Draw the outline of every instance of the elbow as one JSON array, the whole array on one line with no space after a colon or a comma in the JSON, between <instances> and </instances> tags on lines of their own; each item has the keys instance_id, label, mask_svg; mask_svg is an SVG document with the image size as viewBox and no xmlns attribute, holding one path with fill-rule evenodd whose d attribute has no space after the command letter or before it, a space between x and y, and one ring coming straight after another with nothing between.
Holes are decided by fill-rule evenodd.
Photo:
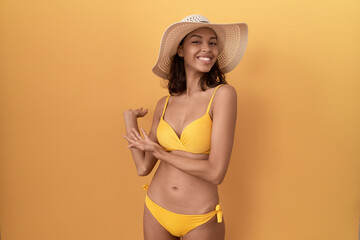
<instances>
[{"instance_id":1,"label":"elbow","mask_svg":"<svg viewBox=\"0 0 360 240\"><path fill-rule=\"evenodd\" d=\"M138 176L146 176L150 173L143 172L139 172L138 170Z\"/></svg>"},{"instance_id":2,"label":"elbow","mask_svg":"<svg viewBox=\"0 0 360 240\"><path fill-rule=\"evenodd\" d=\"M211 182L215 185L219 185L223 182L223 178L217 178L215 179Z\"/></svg>"},{"instance_id":3,"label":"elbow","mask_svg":"<svg viewBox=\"0 0 360 240\"><path fill-rule=\"evenodd\" d=\"M145 176L150 175L148 174L152 171L149 171L149 170L145 168L140 168L142 169L137 169L137 172L138 176Z\"/></svg>"},{"instance_id":4,"label":"elbow","mask_svg":"<svg viewBox=\"0 0 360 240\"><path fill-rule=\"evenodd\" d=\"M218 173L214 173L212 179L211 178L211 183L215 185L220 185L223 181L225 176L223 175L225 174Z\"/></svg>"}]
</instances>

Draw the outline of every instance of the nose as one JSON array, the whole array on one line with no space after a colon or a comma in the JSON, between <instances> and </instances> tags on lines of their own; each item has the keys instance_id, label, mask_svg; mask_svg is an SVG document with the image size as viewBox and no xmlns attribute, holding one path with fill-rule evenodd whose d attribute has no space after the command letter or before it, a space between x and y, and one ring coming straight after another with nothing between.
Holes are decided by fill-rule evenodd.
<instances>
[{"instance_id":1,"label":"nose","mask_svg":"<svg viewBox=\"0 0 360 240\"><path fill-rule=\"evenodd\" d=\"M202 47L202 51L205 52L206 52L210 51L210 47L208 43L204 43Z\"/></svg>"}]
</instances>

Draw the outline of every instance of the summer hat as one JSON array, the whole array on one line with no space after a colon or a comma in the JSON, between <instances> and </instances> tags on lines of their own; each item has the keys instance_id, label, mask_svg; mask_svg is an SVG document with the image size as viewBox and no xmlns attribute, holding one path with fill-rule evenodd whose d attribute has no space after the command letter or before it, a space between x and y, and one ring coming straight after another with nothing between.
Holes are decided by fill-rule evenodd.
<instances>
[{"instance_id":1,"label":"summer hat","mask_svg":"<svg viewBox=\"0 0 360 240\"><path fill-rule=\"evenodd\" d=\"M207 18L201 15L191 15L186 17L179 22L174 23L167 28L162 36L159 54L157 61L152 70L159 77L166 79L169 73L173 56L177 53L178 46L183 38L189 33L201 27L208 27L213 29L217 36L218 40L218 44L219 54L217 59L219 66L223 73L226 73L231 71L238 65L244 54L247 45L248 35L248 27L246 23L215 24L211 23Z\"/></svg>"}]
</instances>

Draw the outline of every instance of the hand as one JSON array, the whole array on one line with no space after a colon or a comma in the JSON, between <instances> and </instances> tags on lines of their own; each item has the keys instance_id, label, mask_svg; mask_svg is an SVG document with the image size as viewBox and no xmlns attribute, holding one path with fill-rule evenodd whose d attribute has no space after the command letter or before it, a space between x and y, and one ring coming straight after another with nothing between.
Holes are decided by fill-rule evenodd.
<instances>
[{"instance_id":1,"label":"hand","mask_svg":"<svg viewBox=\"0 0 360 240\"><path fill-rule=\"evenodd\" d=\"M128 148L134 148L142 151L151 152L155 157L159 155L161 152L165 151L160 145L151 140L142 128L141 129L142 132L144 136L144 138L142 138L138 131L137 132L135 128L133 128L129 131L129 135L128 137L124 135L122 136L127 140L128 140L130 144L129 143Z\"/></svg>"},{"instance_id":2,"label":"hand","mask_svg":"<svg viewBox=\"0 0 360 240\"><path fill-rule=\"evenodd\" d=\"M139 117L143 117L148 113L148 109L147 108L143 109L143 107L141 107L137 109L130 109L126 111L124 111L123 115L124 117L128 117L132 116L137 118Z\"/></svg>"}]
</instances>

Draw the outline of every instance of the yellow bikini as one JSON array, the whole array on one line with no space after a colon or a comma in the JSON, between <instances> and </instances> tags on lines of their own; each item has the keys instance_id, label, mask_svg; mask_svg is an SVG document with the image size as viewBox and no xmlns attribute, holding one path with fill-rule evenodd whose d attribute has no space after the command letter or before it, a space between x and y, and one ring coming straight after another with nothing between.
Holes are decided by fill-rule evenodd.
<instances>
[{"instance_id":1,"label":"yellow bikini","mask_svg":"<svg viewBox=\"0 0 360 240\"><path fill-rule=\"evenodd\" d=\"M158 205L154 202L146 194L145 203L147 207L151 213L160 224L171 234L178 237L182 237L187 233L197 227L205 223L210 220L213 216L217 215L217 221L218 223L222 222L222 211L220 205L216 205L215 210L205 214L199 215L189 215L174 213L163 208ZM143 185L144 189L146 190L148 189L148 185Z\"/></svg>"},{"instance_id":2,"label":"yellow bikini","mask_svg":"<svg viewBox=\"0 0 360 240\"><path fill-rule=\"evenodd\" d=\"M209 103L205 114L192 122L185 127L179 138L173 129L164 119L164 115L168 102L170 95L167 98L164 107L162 115L157 128L157 139L160 145L168 151L176 150L180 150L193 153L210 153L211 137L212 121L209 114L209 110L214 96L217 89L221 84L215 88Z\"/></svg>"},{"instance_id":3,"label":"yellow bikini","mask_svg":"<svg viewBox=\"0 0 360 240\"><path fill-rule=\"evenodd\" d=\"M216 91L219 85L214 90L205 114L187 125L179 137L177 135L173 129L164 119L164 115L170 95L167 98L160 121L157 128L157 139L160 145L168 151L176 150L180 150L193 153L210 153L212 122L209 114L209 110ZM222 212L220 205L216 205L215 210L205 214L199 215L189 215L174 213L163 208L154 202L146 194L145 203L150 212L161 225L171 234L178 237L184 236L188 232L210 220L213 216L217 215L217 221L218 223L222 222ZM148 190L148 185L144 185L144 189Z\"/></svg>"}]
</instances>

